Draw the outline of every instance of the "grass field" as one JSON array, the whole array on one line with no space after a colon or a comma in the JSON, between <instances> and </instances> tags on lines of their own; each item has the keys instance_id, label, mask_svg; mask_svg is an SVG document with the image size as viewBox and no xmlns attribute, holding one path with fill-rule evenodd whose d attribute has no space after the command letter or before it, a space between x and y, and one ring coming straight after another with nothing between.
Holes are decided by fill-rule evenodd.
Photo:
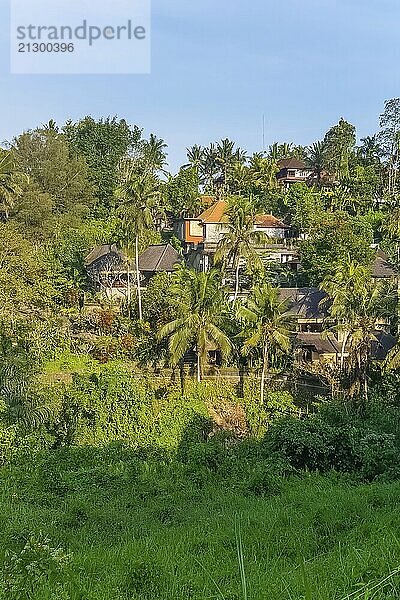
<instances>
[{"instance_id":1,"label":"grass field","mask_svg":"<svg viewBox=\"0 0 400 600\"><path fill-rule=\"evenodd\" d=\"M80 449L58 452L2 469L1 497L1 545L3 549L3 597L48 600L123 600L226 599L279 600L284 599L399 598L400 532L399 496L400 483L366 485L334 474L327 476L309 475L261 479L262 462L255 472L241 476L236 464L218 471L202 466L138 457L131 451L115 448L101 451ZM56 553L60 547L70 556L65 560ZM28 550L22 548L30 538Z\"/></svg>"}]
</instances>

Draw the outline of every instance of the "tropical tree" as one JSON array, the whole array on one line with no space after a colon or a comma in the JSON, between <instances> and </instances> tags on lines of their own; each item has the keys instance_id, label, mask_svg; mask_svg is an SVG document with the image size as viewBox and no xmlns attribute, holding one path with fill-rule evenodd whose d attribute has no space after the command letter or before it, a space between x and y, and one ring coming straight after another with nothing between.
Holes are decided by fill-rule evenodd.
<instances>
[{"instance_id":1,"label":"tropical tree","mask_svg":"<svg viewBox=\"0 0 400 600\"><path fill-rule=\"evenodd\" d=\"M182 168L192 168L196 170L198 176L200 177L205 158L204 153L204 149L200 146L196 144L191 147L187 149L187 157L188 163Z\"/></svg>"},{"instance_id":2,"label":"tropical tree","mask_svg":"<svg viewBox=\"0 0 400 600\"><path fill-rule=\"evenodd\" d=\"M362 160L364 164L369 165L375 165L380 162L383 151L377 134L372 136L367 136L361 139L361 144L358 148L358 155Z\"/></svg>"},{"instance_id":3,"label":"tropical tree","mask_svg":"<svg viewBox=\"0 0 400 600\"><path fill-rule=\"evenodd\" d=\"M203 159L201 173L202 171L202 178L208 191L213 192L214 190L214 181L218 174L219 168L218 164L216 160L216 149L214 144L210 144L210 146L205 148L203 152Z\"/></svg>"},{"instance_id":4,"label":"tropical tree","mask_svg":"<svg viewBox=\"0 0 400 600\"><path fill-rule=\"evenodd\" d=\"M343 178L349 177L349 164L350 158L355 149L356 137L355 127L341 118L337 124L329 129L324 138L325 153L327 169L332 174L339 180Z\"/></svg>"},{"instance_id":5,"label":"tropical tree","mask_svg":"<svg viewBox=\"0 0 400 600\"><path fill-rule=\"evenodd\" d=\"M239 148L235 150L235 143L227 138L216 144L215 151L215 161L220 169L223 188L226 193L228 193L230 188L230 176L236 164L243 164L246 159L246 153Z\"/></svg>"},{"instance_id":6,"label":"tropical tree","mask_svg":"<svg viewBox=\"0 0 400 600\"><path fill-rule=\"evenodd\" d=\"M276 142L270 146L268 150L268 157L272 159L277 161L285 159L292 157L293 147L293 143L284 143L280 144Z\"/></svg>"},{"instance_id":7,"label":"tropical tree","mask_svg":"<svg viewBox=\"0 0 400 600\"><path fill-rule=\"evenodd\" d=\"M162 327L158 334L159 339L169 338L169 349L172 362L177 365L183 358L187 351L195 349L197 356L197 380L201 381L209 347L213 346L220 350L223 356L227 357L231 351L231 342L221 328L226 310L226 297L221 285L220 275L218 271L214 270L202 273L182 267L174 274L171 290L176 299L176 307L177 317Z\"/></svg>"},{"instance_id":8,"label":"tropical tree","mask_svg":"<svg viewBox=\"0 0 400 600\"><path fill-rule=\"evenodd\" d=\"M142 145L143 157L143 161L145 165L145 169L149 174L153 175L159 172L165 172L164 168L167 161L167 152L166 154L167 145L164 140L151 133L148 140L143 140Z\"/></svg>"},{"instance_id":9,"label":"tropical tree","mask_svg":"<svg viewBox=\"0 0 400 600\"><path fill-rule=\"evenodd\" d=\"M343 374L347 374L349 381L349 389L350 395L366 401L368 397L368 377L371 360L372 344L377 342L376 333L377 323L380 317L387 315L389 300L391 296L382 281L377 281L372 278L370 270L366 267L353 261L349 258L337 265L332 277L327 277L321 285L321 289L328 294L330 303L329 312L335 324L334 328L341 333L342 340L340 368ZM345 361L345 354L349 355Z\"/></svg>"},{"instance_id":10,"label":"tropical tree","mask_svg":"<svg viewBox=\"0 0 400 600\"><path fill-rule=\"evenodd\" d=\"M162 193L166 210L172 213L175 218L186 217L195 217L201 212L202 208L201 199L199 196L199 177L196 168L188 166L180 169L178 173L174 176L170 175L165 183L162 184Z\"/></svg>"},{"instance_id":11,"label":"tropical tree","mask_svg":"<svg viewBox=\"0 0 400 600\"><path fill-rule=\"evenodd\" d=\"M125 159L120 166L120 184L116 191L116 196L120 202L119 213L122 219L122 237L128 257L128 303L130 303L130 281L129 262L133 252L135 260L136 280L138 303L139 320L142 320L142 307L139 262L139 238L145 231L152 228L154 215L157 208L157 199L159 195L159 187L158 182L153 176L144 174L145 175L138 176L134 165L130 159Z\"/></svg>"},{"instance_id":12,"label":"tropical tree","mask_svg":"<svg viewBox=\"0 0 400 600\"><path fill-rule=\"evenodd\" d=\"M21 174L17 172L14 159L10 151L0 148L0 211L4 216L4 220L8 221L11 210L14 208L15 200L22 194L21 181Z\"/></svg>"},{"instance_id":13,"label":"tropical tree","mask_svg":"<svg viewBox=\"0 0 400 600\"><path fill-rule=\"evenodd\" d=\"M262 262L256 250L257 245L265 244L268 238L264 232L254 230L255 214L254 207L249 199L240 198L231 198L227 213L229 221L226 225L226 231L218 244L214 259L216 263L233 269L235 273L235 290L234 301L236 302L239 291L239 274L241 261L244 260L252 264L253 267L262 267Z\"/></svg>"},{"instance_id":14,"label":"tropical tree","mask_svg":"<svg viewBox=\"0 0 400 600\"><path fill-rule=\"evenodd\" d=\"M142 142L142 131L136 126L129 125L124 119L120 120L116 117L109 117L96 120L88 116L76 122L68 121L62 129L72 150L81 157L84 157L89 171L89 177L95 187L97 202L96 211L102 216L108 215L110 208L112 208L115 197L115 190L118 184L118 173L120 161L127 155L133 156L141 152Z\"/></svg>"},{"instance_id":15,"label":"tropical tree","mask_svg":"<svg viewBox=\"0 0 400 600\"><path fill-rule=\"evenodd\" d=\"M292 318L287 312L287 304L279 299L279 290L264 282L261 286L254 288L246 303L239 306L237 310L238 318L243 322L243 329L242 334L244 341L242 352L245 356L255 350L261 352L261 361L262 365L260 387L260 395L261 403L264 403L264 392L266 376L268 371L271 357L275 355L289 352L291 345Z\"/></svg>"},{"instance_id":16,"label":"tropical tree","mask_svg":"<svg viewBox=\"0 0 400 600\"><path fill-rule=\"evenodd\" d=\"M400 160L400 98L393 98L385 102L384 110L380 117L380 125L381 129L378 135L379 142L382 146L383 152L387 160L387 190L390 195L395 191Z\"/></svg>"},{"instance_id":17,"label":"tropical tree","mask_svg":"<svg viewBox=\"0 0 400 600\"><path fill-rule=\"evenodd\" d=\"M273 157L266 157L259 153L254 153L250 159L249 167L253 183L257 190L267 191L278 187L277 174L279 172L278 159Z\"/></svg>"},{"instance_id":18,"label":"tropical tree","mask_svg":"<svg viewBox=\"0 0 400 600\"><path fill-rule=\"evenodd\" d=\"M307 150L307 162L308 166L312 169L316 176L318 185L320 184L324 170L326 167L326 145L323 141L318 141L311 145Z\"/></svg>"}]
</instances>

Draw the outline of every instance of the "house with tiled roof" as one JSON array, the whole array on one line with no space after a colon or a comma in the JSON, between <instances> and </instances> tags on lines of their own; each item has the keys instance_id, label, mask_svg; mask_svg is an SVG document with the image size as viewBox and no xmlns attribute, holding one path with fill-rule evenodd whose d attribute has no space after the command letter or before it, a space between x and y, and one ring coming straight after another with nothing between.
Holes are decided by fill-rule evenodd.
<instances>
[{"instance_id":1,"label":"house with tiled roof","mask_svg":"<svg viewBox=\"0 0 400 600\"><path fill-rule=\"evenodd\" d=\"M211 264L219 242L229 230L228 226L229 220L228 209L229 203L221 198L208 207L195 219L184 219L180 222L177 234L183 245L185 255L189 265L199 270L207 270ZM259 247L260 253L271 257L274 262L287 263L294 256L293 252L288 254L285 244L285 239L290 236L291 228L278 218L270 214L260 214L255 217L254 224L254 230L265 233L266 237L266 243ZM283 253L281 257L280 253L281 249Z\"/></svg>"},{"instance_id":2,"label":"house with tiled roof","mask_svg":"<svg viewBox=\"0 0 400 600\"><path fill-rule=\"evenodd\" d=\"M279 160L278 165L279 170L277 174L277 178L280 183L285 186L288 187L296 183L307 182L313 177L313 170L305 161L294 158Z\"/></svg>"},{"instance_id":3,"label":"house with tiled roof","mask_svg":"<svg viewBox=\"0 0 400 600\"><path fill-rule=\"evenodd\" d=\"M115 244L98 246L91 251L85 260L86 270L96 290L108 298L127 298L128 290L128 280L134 288L137 284L134 262L125 255ZM146 288L150 279L159 272L172 273L177 265L183 260L180 254L169 244L150 245L139 257L139 266L141 287Z\"/></svg>"}]
</instances>

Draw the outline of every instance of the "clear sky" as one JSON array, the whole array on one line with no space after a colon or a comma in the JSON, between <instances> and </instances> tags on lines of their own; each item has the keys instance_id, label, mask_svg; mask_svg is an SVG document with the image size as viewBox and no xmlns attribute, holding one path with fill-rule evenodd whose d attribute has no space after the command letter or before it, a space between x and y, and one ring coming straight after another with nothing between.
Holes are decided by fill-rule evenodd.
<instances>
[{"instance_id":1,"label":"clear sky","mask_svg":"<svg viewBox=\"0 0 400 600\"><path fill-rule=\"evenodd\" d=\"M227 136L249 151L260 150L262 145L262 115L266 115L266 145L275 141L291 141L308 144L322 137L326 130L342 116L356 125L359 137L375 132L384 99L400 96L400 0L251 0L153 0L152 37L152 75L64 75L9 75L9 0L0 0L0 141L54 118L59 123L91 114L96 117L115 114L143 127L146 135L152 130L169 144L170 163L172 170L185 161L185 148L196 143L204 145Z\"/></svg>"}]
</instances>

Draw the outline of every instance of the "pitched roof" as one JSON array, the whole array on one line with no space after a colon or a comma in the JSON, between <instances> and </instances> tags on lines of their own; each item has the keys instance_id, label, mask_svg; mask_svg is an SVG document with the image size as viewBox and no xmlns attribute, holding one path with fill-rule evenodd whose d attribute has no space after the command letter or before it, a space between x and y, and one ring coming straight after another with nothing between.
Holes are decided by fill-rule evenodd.
<instances>
[{"instance_id":1,"label":"pitched roof","mask_svg":"<svg viewBox=\"0 0 400 600\"><path fill-rule=\"evenodd\" d=\"M198 220L201 220L205 223L213 224L220 223L224 223L228 222L228 217L226 213L227 212L228 204L225 200L220 200L215 202L212 206L208 208L199 215Z\"/></svg>"},{"instance_id":2,"label":"pitched roof","mask_svg":"<svg viewBox=\"0 0 400 600\"><path fill-rule=\"evenodd\" d=\"M283 159L279 161L278 162L278 166L281 170L284 169L293 169L308 170L312 171L312 168L308 166L306 162L302 160L300 160L296 158L290 158L286 159Z\"/></svg>"},{"instance_id":3,"label":"pitched roof","mask_svg":"<svg viewBox=\"0 0 400 600\"><path fill-rule=\"evenodd\" d=\"M396 344L396 339L390 334L384 331L375 332L375 339L372 343L372 349L371 347L372 357L376 360L381 361L385 360L387 356L390 351Z\"/></svg>"},{"instance_id":4,"label":"pitched roof","mask_svg":"<svg viewBox=\"0 0 400 600\"><path fill-rule=\"evenodd\" d=\"M281 288L279 291L279 296L281 300L287 302L288 306L288 313L294 316L307 319L323 319L326 315L328 306L326 305L321 306L321 301L328 296L326 294L317 288Z\"/></svg>"},{"instance_id":5,"label":"pitched roof","mask_svg":"<svg viewBox=\"0 0 400 600\"><path fill-rule=\"evenodd\" d=\"M228 207L228 202L224 200L219 200L200 214L196 220L200 220L204 223L213 224L226 223L230 220L227 213ZM275 217L271 214L265 214L261 215L257 215L255 219L254 224L260 227L269 228L287 228L288 226L284 224L281 220Z\"/></svg>"},{"instance_id":6,"label":"pitched roof","mask_svg":"<svg viewBox=\"0 0 400 600\"><path fill-rule=\"evenodd\" d=\"M372 276L375 278L382 279L396 277L397 273L393 266L388 262L388 258L386 254L385 254L380 250L378 250L377 254L372 266Z\"/></svg>"},{"instance_id":7,"label":"pitched roof","mask_svg":"<svg viewBox=\"0 0 400 600\"><path fill-rule=\"evenodd\" d=\"M216 200L215 196L207 195L201 195L200 198L203 207L209 207L213 204L214 204Z\"/></svg>"},{"instance_id":8,"label":"pitched roof","mask_svg":"<svg viewBox=\"0 0 400 600\"><path fill-rule=\"evenodd\" d=\"M124 262L125 258L124 254L119 250L115 244L106 244L95 247L89 254L85 259L85 265L89 266L99 259L110 254L114 254L120 258Z\"/></svg>"},{"instance_id":9,"label":"pitched roof","mask_svg":"<svg viewBox=\"0 0 400 600\"><path fill-rule=\"evenodd\" d=\"M317 333L297 333L297 344L301 346L309 346L313 347L318 354L335 354L340 352L340 348L338 343L336 339L333 335Z\"/></svg>"},{"instance_id":10,"label":"pitched roof","mask_svg":"<svg viewBox=\"0 0 400 600\"><path fill-rule=\"evenodd\" d=\"M169 244L162 244L158 245L153 245L148 247L139 257L139 270L146 272L158 272L162 271L167 272L172 272L175 266L182 261L180 254Z\"/></svg>"},{"instance_id":11,"label":"pitched roof","mask_svg":"<svg viewBox=\"0 0 400 600\"><path fill-rule=\"evenodd\" d=\"M271 214L267 214L265 215L257 215L254 222L255 225L264 228L288 228L288 226L282 221Z\"/></svg>"}]
</instances>

